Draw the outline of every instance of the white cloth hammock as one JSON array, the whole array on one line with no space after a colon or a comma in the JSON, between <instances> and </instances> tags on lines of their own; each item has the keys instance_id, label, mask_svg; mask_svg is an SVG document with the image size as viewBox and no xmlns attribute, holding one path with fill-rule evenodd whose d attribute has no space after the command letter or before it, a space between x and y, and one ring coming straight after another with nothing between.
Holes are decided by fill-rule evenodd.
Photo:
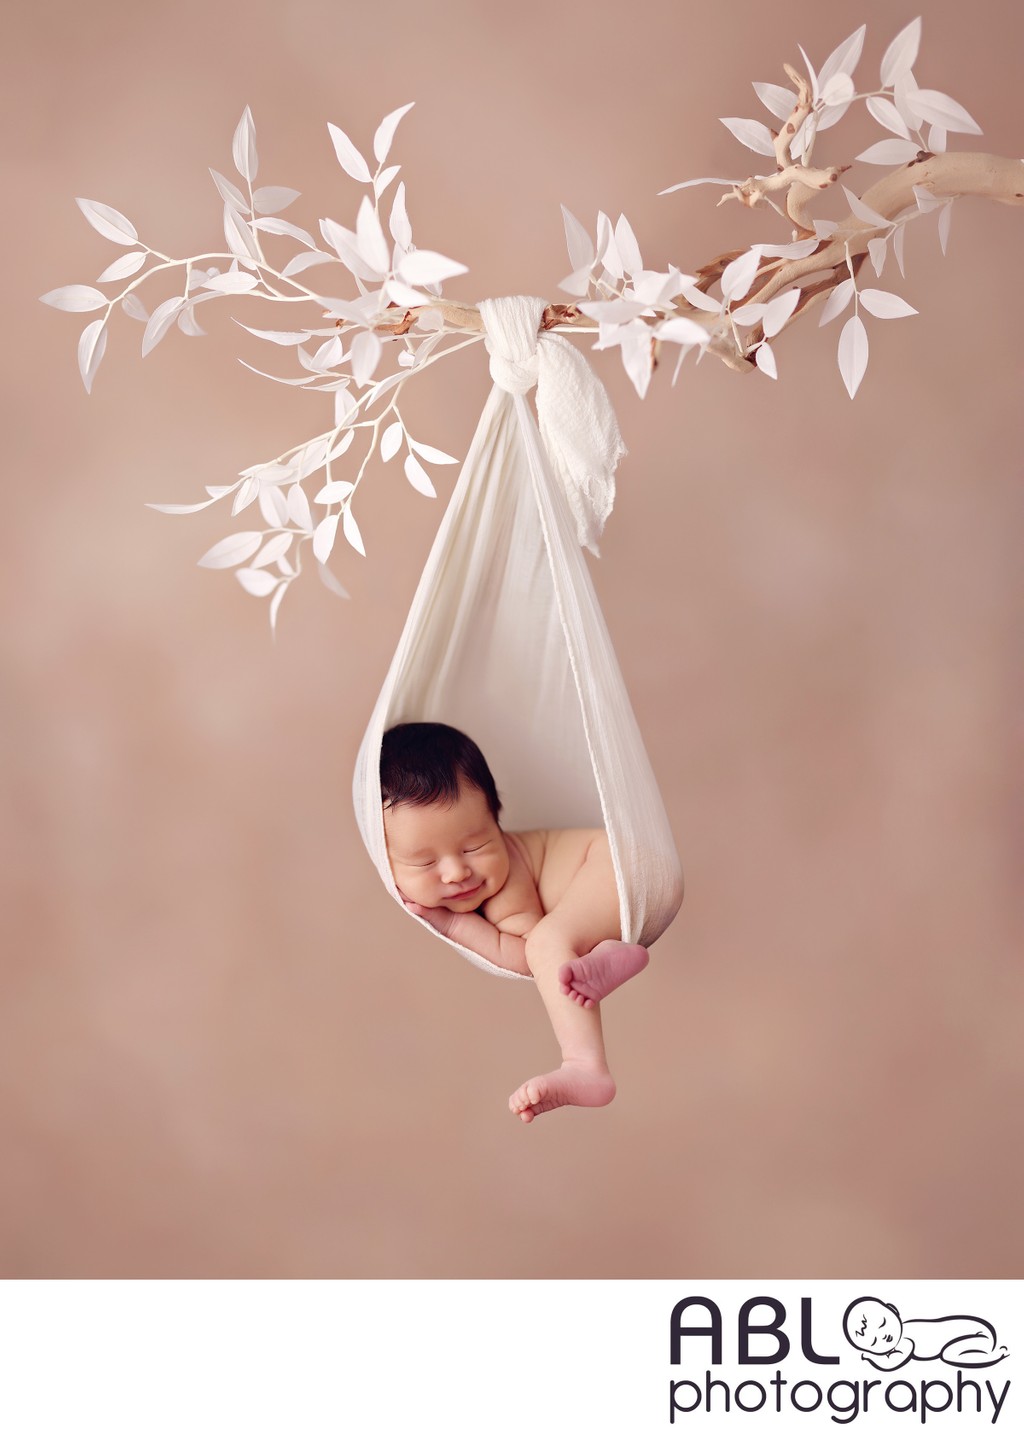
<instances>
[{"instance_id":1,"label":"white cloth hammock","mask_svg":"<svg viewBox=\"0 0 1024 1437\"><path fill-rule=\"evenodd\" d=\"M594 547L614 499L614 469L623 448L608 396L584 357L562 336L538 332L546 300L512 296L480 304L494 382L416 591L404 630L360 748L353 782L356 818L366 847L388 891L402 905L387 858L379 780L380 743L385 729L405 721L445 722L464 731L479 745L492 770L503 803L502 824L506 829L605 827L617 877L622 939L649 945L667 928L681 903L682 875L670 828L580 546ZM501 976L518 977L458 944L443 938L477 966ZM536 383L539 428L525 394Z\"/></svg>"}]
</instances>

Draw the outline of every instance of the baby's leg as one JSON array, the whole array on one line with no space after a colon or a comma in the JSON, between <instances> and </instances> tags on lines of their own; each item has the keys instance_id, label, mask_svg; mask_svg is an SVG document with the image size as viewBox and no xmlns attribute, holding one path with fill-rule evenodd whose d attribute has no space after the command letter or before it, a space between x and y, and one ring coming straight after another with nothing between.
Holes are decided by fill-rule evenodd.
<instances>
[{"instance_id":1,"label":"baby's leg","mask_svg":"<svg viewBox=\"0 0 1024 1437\"><path fill-rule=\"evenodd\" d=\"M582 864L562 896L526 938L526 958L551 1021L562 1052L562 1068L526 1082L510 1097L510 1108L528 1123L538 1114L563 1105L601 1106L611 1101L616 1089L606 1063L599 1012L593 1002L585 1006L568 995L559 975L620 930L618 900L606 836L602 834L592 841Z\"/></svg>"}]
</instances>

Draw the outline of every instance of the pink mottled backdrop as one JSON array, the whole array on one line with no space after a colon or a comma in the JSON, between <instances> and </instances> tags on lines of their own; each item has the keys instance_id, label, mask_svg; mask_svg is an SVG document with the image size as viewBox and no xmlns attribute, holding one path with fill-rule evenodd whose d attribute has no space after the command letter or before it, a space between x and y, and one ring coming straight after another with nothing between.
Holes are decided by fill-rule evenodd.
<instances>
[{"instance_id":1,"label":"pink mottled backdrop","mask_svg":"<svg viewBox=\"0 0 1024 1437\"><path fill-rule=\"evenodd\" d=\"M823 56L866 19L865 78L898 28L924 13L920 84L953 92L986 131L955 145L1024 154L1019 88L1024 12L1004 0L696 5L652 3L219 3L42 2L7 15L3 83L5 235L3 677L3 955L0 973L0 1273L6 1276L1021 1276L1021 1112L1020 667L1022 212L969 200L956 207L948 258L927 222L908 235L908 277L884 276L921 315L871 327L872 363L854 404L834 367L839 327L798 326L779 343L779 383L706 364L638 401L614 356L596 355L630 449L596 579L685 861L688 900L645 976L607 1004L605 1026L621 1096L606 1112L561 1112L525 1128L506 1113L507 1092L555 1056L535 992L483 976L406 922L380 887L356 834L348 793L355 751L440 513L390 467L372 472L360 513L369 558L338 552L348 604L305 577L287 597L275 646L262 603L194 560L232 525L220 508L178 520L145 509L144 500L185 502L321 427L316 403L243 370L281 358L206 305L207 340L173 334L140 363L141 326L121 317L90 399L75 370L78 319L37 303L57 284L91 281L116 254L74 207L76 194L116 205L168 254L222 247L220 205L206 167L230 171L230 136L247 102L257 120L262 180L302 190L289 219L353 221L358 188L338 170L325 125L332 119L366 147L382 114L416 98L397 140L417 242L469 263L449 295L548 294L567 270L558 202L591 224L598 208L629 215L651 265L688 267L777 231L706 189L657 198L675 180L759 168L716 117L761 114L750 81L784 82L782 61ZM463 454L490 381L479 349L418 380L405 407L414 434ZM817 157L846 159L882 133L858 117L821 136ZM253 300L234 309L249 324L281 321ZM861 191L877 173L861 165L847 179Z\"/></svg>"}]
</instances>

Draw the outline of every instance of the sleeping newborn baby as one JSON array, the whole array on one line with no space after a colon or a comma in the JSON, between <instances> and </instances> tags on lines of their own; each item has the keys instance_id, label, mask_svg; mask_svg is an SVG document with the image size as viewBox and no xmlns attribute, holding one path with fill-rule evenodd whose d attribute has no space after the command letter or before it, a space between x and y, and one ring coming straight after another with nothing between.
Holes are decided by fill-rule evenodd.
<instances>
[{"instance_id":1,"label":"sleeping newborn baby","mask_svg":"<svg viewBox=\"0 0 1024 1437\"><path fill-rule=\"evenodd\" d=\"M437 723L408 723L391 728L383 737L380 771L386 843L393 877L407 907L446 936L497 965L534 978L563 1054L560 1068L521 1084L508 1103L524 1122L561 1105L603 1106L614 1098L615 1085L607 1065L597 1003L648 964L647 949L620 941L619 903L608 840L604 829L536 830L509 834L499 824L500 803L493 777L478 747L459 730Z\"/></svg>"}]
</instances>

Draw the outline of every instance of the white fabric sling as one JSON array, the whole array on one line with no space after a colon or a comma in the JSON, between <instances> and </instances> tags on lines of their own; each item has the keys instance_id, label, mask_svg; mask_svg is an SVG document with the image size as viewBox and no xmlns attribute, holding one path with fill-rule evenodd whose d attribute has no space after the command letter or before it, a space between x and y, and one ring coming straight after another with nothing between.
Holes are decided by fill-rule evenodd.
<instances>
[{"instance_id":1,"label":"white fabric sling","mask_svg":"<svg viewBox=\"0 0 1024 1437\"><path fill-rule=\"evenodd\" d=\"M546 300L512 296L480 304L494 383L417 588L400 642L361 745L354 777L354 810L364 843L388 891L404 909L387 858L379 780L380 749L384 730L404 721L444 722L462 730L478 744L493 772L503 804L501 824L505 829L604 827L608 833L616 877L623 940L650 945L668 926L681 904L682 875L670 827L580 546L594 548L614 498L614 468L624 450L608 396L581 353L563 337L539 331ZM479 967L504 977L519 977L436 932L424 919L414 919ZM535 383L540 430L525 396Z\"/></svg>"}]
</instances>

